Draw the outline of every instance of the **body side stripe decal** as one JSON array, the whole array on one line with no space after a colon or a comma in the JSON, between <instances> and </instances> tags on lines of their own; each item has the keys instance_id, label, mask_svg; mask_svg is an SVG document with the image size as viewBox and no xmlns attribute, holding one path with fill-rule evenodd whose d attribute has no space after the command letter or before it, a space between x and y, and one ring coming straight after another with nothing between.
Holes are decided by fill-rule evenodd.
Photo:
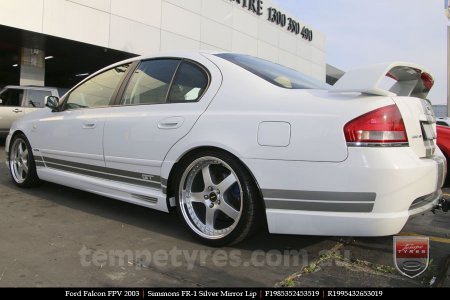
<instances>
[{"instance_id":1,"label":"body side stripe decal","mask_svg":"<svg viewBox=\"0 0 450 300\"><path fill-rule=\"evenodd\" d=\"M43 162L37 161L36 165L43 166L48 165L47 167L59 170L80 174L115 181L146 187L154 189L161 189L161 183L142 179L142 173L137 173L96 166L66 161L45 157L45 165ZM159 179L159 176L148 175L154 178ZM127 175L133 175L131 176L125 176Z\"/></svg>"},{"instance_id":2,"label":"body side stripe decal","mask_svg":"<svg viewBox=\"0 0 450 300\"><path fill-rule=\"evenodd\" d=\"M311 200L334 201L338 202L340 201L353 202L351 201L360 202L371 202L375 201L376 193L349 192L333 192L311 191L282 190L264 189L262 192L265 199L270 198L282 199L291 200Z\"/></svg>"},{"instance_id":3,"label":"body side stripe decal","mask_svg":"<svg viewBox=\"0 0 450 300\"><path fill-rule=\"evenodd\" d=\"M80 163L69 161L56 159L47 157L43 157L43 160L47 163L53 163L78 168L95 171L104 173L114 175L132 178L146 181L147 182L152 182L158 184L160 183L160 177L155 175L146 175L152 178L148 180L143 179L143 175L147 174L137 172L127 171L116 169L99 166L91 165Z\"/></svg>"},{"instance_id":4,"label":"body side stripe decal","mask_svg":"<svg viewBox=\"0 0 450 300\"><path fill-rule=\"evenodd\" d=\"M265 202L267 210L268 209L297 210L308 211L334 212L367 212L365 213L372 212L375 203L339 203L307 202L280 200L266 200Z\"/></svg>"}]
</instances>

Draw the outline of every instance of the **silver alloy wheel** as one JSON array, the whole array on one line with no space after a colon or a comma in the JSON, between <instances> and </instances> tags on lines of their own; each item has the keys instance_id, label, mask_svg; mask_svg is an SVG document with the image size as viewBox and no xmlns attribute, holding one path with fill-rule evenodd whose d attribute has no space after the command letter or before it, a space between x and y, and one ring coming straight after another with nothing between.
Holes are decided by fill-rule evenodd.
<instances>
[{"instance_id":1,"label":"silver alloy wheel","mask_svg":"<svg viewBox=\"0 0 450 300\"><path fill-rule=\"evenodd\" d=\"M214 157L203 157L194 161L185 169L181 179L179 191L180 207L183 217L191 229L197 234L204 238L214 240L222 238L232 233L241 218L243 207L243 195L241 185L237 176L231 167L223 161Z\"/></svg>"},{"instance_id":2,"label":"silver alloy wheel","mask_svg":"<svg viewBox=\"0 0 450 300\"><path fill-rule=\"evenodd\" d=\"M11 148L10 159L10 163L9 161L12 176L17 183L22 183L26 180L29 170L29 153L27 145L25 141L21 138L16 138Z\"/></svg>"}]
</instances>

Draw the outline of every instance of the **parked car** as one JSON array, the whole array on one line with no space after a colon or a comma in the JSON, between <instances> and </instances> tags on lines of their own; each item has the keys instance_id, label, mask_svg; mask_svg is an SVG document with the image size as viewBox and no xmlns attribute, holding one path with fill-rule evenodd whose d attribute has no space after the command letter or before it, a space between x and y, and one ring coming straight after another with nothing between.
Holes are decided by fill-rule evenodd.
<instances>
[{"instance_id":1,"label":"parked car","mask_svg":"<svg viewBox=\"0 0 450 300\"><path fill-rule=\"evenodd\" d=\"M442 126L437 126L437 144L440 149L443 153L444 154L447 161L447 166L449 161L450 155L450 127ZM446 185L449 185L450 182L448 173L447 172L446 181Z\"/></svg>"},{"instance_id":2,"label":"parked car","mask_svg":"<svg viewBox=\"0 0 450 300\"><path fill-rule=\"evenodd\" d=\"M286 67L247 55L228 53L182 53L135 58L112 65L90 76L71 90L61 99L52 96L47 98L47 108L27 115L14 123L6 142L8 164L13 181L20 187L35 187L42 180L64 185L166 212L176 209L188 230L203 242L217 246L241 241L267 220L270 233L338 236L384 236L398 233L412 215L433 209L441 199L441 189L445 172L445 159L435 142L435 120L430 104L425 99L433 84L432 76L419 65L404 63L381 64L348 72L332 87ZM377 85L386 74L398 80L391 91L383 90Z\"/></svg>"},{"instance_id":3,"label":"parked car","mask_svg":"<svg viewBox=\"0 0 450 300\"><path fill-rule=\"evenodd\" d=\"M43 108L45 105L44 100L46 96L52 96L61 97L69 89L64 89L49 87L25 86L15 86L9 85L0 90L0 137L5 136L8 134L11 124L17 119L22 116L39 108Z\"/></svg>"},{"instance_id":4,"label":"parked car","mask_svg":"<svg viewBox=\"0 0 450 300\"><path fill-rule=\"evenodd\" d=\"M450 118L446 117L439 117L438 119L437 117L436 124L441 126L450 127Z\"/></svg>"}]
</instances>

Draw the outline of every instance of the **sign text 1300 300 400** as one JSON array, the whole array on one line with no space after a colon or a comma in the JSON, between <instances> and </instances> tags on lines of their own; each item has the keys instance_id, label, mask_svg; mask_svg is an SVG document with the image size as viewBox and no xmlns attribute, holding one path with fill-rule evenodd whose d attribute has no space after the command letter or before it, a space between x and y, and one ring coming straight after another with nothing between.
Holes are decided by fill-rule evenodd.
<instances>
[{"instance_id":1,"label":"sign text 1300 300 400","mask_svg":"<svg viewBox=\"0 0 450 300\"><path fill-rule=\"evenodd\" d=\"M285 17L287 15L272 7L268 7L268 20L271 22L284 28L287 26L287 30L297 35L301 35L303 39L310 41L314 40L313 39L313 33L310 29L305 26L301 27L299 22L289 17Z\"/></svg>"}]
</instances>

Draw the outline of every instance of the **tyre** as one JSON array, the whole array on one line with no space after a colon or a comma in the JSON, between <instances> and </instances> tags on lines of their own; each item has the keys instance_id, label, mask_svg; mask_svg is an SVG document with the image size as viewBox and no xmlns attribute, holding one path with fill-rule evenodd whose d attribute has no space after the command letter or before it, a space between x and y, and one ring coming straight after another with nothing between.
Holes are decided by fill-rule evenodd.
<instances>
[{"instance_id":1,"label":"tyre","mask_svg":"<svg viewBox=\"0 0 450 300\"><path fill-rule=\"evenodd\" d=\"M229 154L216 151L202 151L183 159L177 175L176 190L177 210L188 230L205 244L216 247L238 243L255 231L259 226L263 217L260 193L252 177L249 173L236 158Z\"/></svg>"},{"instance_id":2,"label":"tyre","mask_svg":"<svg viewBox=\"0 0 450 300\"><path fill-rule=\"evenodd\" d=\"M38 186L40 184L40 180L38 176L36 171L36 167L31 147L28 141L24 135L20 133L14 136L10 144L9 155L9 168L11 177L17 186L26 188Z\"/></svg>"}]
</instances>

